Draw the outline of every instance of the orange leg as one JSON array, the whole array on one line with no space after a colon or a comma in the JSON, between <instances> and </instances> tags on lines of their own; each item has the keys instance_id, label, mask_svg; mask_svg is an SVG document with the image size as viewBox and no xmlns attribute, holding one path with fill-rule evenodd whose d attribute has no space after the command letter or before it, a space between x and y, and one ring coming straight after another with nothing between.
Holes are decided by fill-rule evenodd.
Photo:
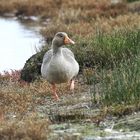
<instances>
[{"instance_id":1,"label":"orange leg","mask_svg":"<svg viewBox=\"0 0 140 140\"><path fill-rule=\"evenodd\" d=\"M76 81L72 80L70 82L70 90L74 90L74 82Z\"/></svg>"},{"instance_id":2,"label":"orange leg","mask_svg":"<svg viewBox=\"0 0 140 140\"><path fill-rule=\"evenodd\" d=\"M56 85L54 84L52 84L52 94L53 94L55 99L58 100L59 100L59 98L56 92Z\"/></svg>"}]
</instances>

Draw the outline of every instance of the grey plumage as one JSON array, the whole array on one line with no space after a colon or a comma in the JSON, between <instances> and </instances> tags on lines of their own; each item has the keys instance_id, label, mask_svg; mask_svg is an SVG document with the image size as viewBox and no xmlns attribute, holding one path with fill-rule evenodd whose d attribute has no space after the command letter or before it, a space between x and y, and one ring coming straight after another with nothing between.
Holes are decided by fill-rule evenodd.
<instances>
[{"instance_id":1,"label":"grey plumage","mask_svg":"<svg viewBox=\"0 0 140 140\"><path fill-rule=\"evenodd\" d=\"M46 80L52 84L57 84L67 82L71 80L78 74L79 70L79 65L75 59L73 52L69 49L64 47L61 41L62 41L65 39L60 36L59 36L59 33L57 33L54 38L52 44L52 49L45 53L47 54L44 55L43 62L41 68L41 73L42 75ZM68 34L61 32L60 31L60 35L62 34L64 37Z\"/></svg>"}]
</instances>

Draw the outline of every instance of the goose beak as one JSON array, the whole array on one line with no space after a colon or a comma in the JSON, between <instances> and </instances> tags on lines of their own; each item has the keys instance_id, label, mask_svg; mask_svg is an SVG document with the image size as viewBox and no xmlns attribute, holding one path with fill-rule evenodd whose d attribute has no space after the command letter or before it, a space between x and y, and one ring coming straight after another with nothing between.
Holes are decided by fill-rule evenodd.
<instances>
[{"instance_id":1,"label":"goose beak","mask_svg":"<svg viewBox=\"0 0 140 140\"><path fill-rule=\"evenodd\" d=\"M64 43L65 45L70 44L74 44L76 43L67 36L65 36Z\"/></svg>"}]
</instances>

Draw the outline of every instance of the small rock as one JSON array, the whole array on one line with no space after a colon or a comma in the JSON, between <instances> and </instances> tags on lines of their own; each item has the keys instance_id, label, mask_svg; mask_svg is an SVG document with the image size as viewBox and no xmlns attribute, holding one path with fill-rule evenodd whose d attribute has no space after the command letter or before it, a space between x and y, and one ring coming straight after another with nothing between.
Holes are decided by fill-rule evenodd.
<instances>
[{"instance_id":1,"label":"small rock","mask_svg":"<svg viewBox=\"0 0 140 140\"><path fill-rule=\"evenodd\" d=\"M43 48L46 48L42 50L43 51L38 52L29 58L26 62L22 70L21 71L21 75L20 79L25 81L28 82L32 82L37 79L38 79L41 74L41 66L44 54L45 54L47 49L49 48L47 46Z\"/></svg>"}]
</instances>

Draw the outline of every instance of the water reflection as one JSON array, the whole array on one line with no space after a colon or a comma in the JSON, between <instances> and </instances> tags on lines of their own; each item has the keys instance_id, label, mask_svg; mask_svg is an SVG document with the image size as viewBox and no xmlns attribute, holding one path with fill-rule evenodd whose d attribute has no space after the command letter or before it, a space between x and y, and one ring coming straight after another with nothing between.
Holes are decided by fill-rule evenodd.
<instances>
[{"instance_id":1,"label":"water reflection","mask_svg":"<svg viewBox=\"0 0 140 140\"><path fill-rule=\"evenodd\" d=\"M12 19L6 19L0 18L0 72L6 71L11 69L15 70L21 69L24 65L27 59L36 52L36 47L38 48L40 45L41 36L34 31L28 27L28 30L26 27L16 20Z\"/></svg>"}]
</instances>

